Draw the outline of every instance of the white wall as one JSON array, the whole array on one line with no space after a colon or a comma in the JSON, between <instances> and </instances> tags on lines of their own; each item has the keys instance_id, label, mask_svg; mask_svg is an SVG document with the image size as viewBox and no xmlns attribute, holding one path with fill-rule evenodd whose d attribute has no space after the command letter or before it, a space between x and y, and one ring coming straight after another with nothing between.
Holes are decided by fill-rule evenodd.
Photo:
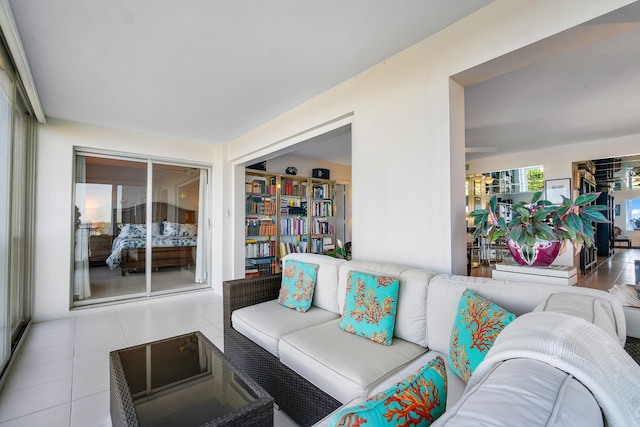
<instances>
[{"instance_id":1,"label":"white wall","mask_svg":"<svg viewBox=\"0 0 640 427\"><path fill-rule=\"evenodd\" d=\"M352 115L353 256L357 259L397 262L441 272L464 273L465 260L464 173L463 139L460 135L464 125L460 117L462 91L449 81L449 77L625 5L630 1L594 1L532 2L521 0L500 0L433 36L237 139L228 145L228 161L233 162L253 156L264 155L265 151L290 137L345 116ZM241 224L243 214L229 203L235 225ZM233 243L241 246L241 235ZM240 251L236 249L233 256L240 257Z\"/></svg>"},{"instance_id":2,"label":"white wall","mask_svg":"<svg viewBox=\"0 0 640 427\"><path fill-rule=\"evenodd\" d=\"M72 224L73 207L72 194L74 147L84 147L201 163L203 159L208 159L211 166L214 158L214 148L210 145L107 129L67 122L53 119L49 119L47 124L38 126L38 140L36 178L36 209L34 295L33 320L40 321L68 316L70 307Z\"/></svg>"},{"instance_id":3,"label":"white wall","mask_svg":"<svg viewBox=\"0 0 640 427\"><path fill-rule=\"evenodd\" d=\"M275 173L284 174L285 170L288 166L293 166L297 168L297 175L304 177L311 177L313 168L324 168L330 170L330 179L345 184L351 184L351 165L344 165L316 160L291 154L277 157L273 159L267 160L267 171Z\"/></svg>"}]
</instances>

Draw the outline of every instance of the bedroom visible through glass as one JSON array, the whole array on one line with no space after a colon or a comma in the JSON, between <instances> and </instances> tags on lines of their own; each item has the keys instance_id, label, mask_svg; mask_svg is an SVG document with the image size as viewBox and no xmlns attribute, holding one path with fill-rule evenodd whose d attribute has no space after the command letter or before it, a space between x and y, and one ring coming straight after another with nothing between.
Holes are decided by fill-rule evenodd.
<instances>
[{"instance_id":1,"label":"bedroom visible through glass","mask_svg":"<svg viewBox=\"0 0 640 427\"><path fill-rule=\"evenodd\" d=\"M208 287L205 239L204 233L197 233L205 221L204 197L208 173L207 169L187 165L181 166L156 163L150 160L125 159L77 153L75 176L75 205L73 270L73 305L78 306Z\"/></svg>"},{"instance_id":2,"label":"bedroom visible through glass","mask_svg":"<svg viewBox=\"0 0 640 427\"><path fill-rule=\"evenodd\" d=\"M205 233L198 233L204 220L201 216L200 201L206 182L206 170L197 168L158 164L153 164L152 195L154 200L152 214L152 255L151 293L162 293L174 291L177 284L187 283L194 284L206 283L206 274L204 269L197 267L204 265L204 244L202 243ZM173 274L166 274L169 270Z\"/></svg>"}]
</instances>

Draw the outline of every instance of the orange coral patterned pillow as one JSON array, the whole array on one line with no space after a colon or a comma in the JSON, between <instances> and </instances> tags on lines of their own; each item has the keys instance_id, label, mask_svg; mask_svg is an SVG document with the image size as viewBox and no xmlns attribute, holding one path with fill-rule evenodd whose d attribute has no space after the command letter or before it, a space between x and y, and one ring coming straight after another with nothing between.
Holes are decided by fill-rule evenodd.
<instances>
[{"instance_id":1,"label":"orange coral patterned pillow","mask_svg":"<svg viewBox=\"0 0 640 427\"><path fill-rule=\"evenodd\" d=\"M515 319L515 315L503 309L494 303L482 297L467 289L463 294L459 302L457 313L451 335L448 362L450 369L466 382L468 381L476 367L482 362L500 332Z\"/></svg>"},{"instance_id":2,"label":"orange coral patterned pillow","mask_svg":"<svg viewBox=\"0 0 640 427\"><path fill-rule=\"evenodd\" d=\"M334 414L329 421L330 426L352 427L359 426L429 426L444 413L447 397L447 388L446 371L443 359L439 355L403 381L369 399L360 405L346 408Z\"/></svg>"},{"instance_id":3,"label":"orange coral patterned pillow","mask_svg":"<svg viewBox=\"0 0 640 427\"><path fill-rule=\"evenodd\" d=\"M343 316L339 326L345 331L368 338L375 342L385 345L391 345L395 323L398 289L399 283L397 278L373 275L355 271L349 271L347 279L346 295Z\"/></svg>"},{"instance_id":4,"label":"orange coral patterned pillow","mask_svg":"<svg viewBox=\"0 0 640 427\"><path fill-rule=\"evenodd\" d=\"M283 271L281 287L279 294L278 302L284 306L295 309L301 312L305 312L310 308L313 298L319 265L292 260L287 260Z\"/></svg>"}]
</instances>

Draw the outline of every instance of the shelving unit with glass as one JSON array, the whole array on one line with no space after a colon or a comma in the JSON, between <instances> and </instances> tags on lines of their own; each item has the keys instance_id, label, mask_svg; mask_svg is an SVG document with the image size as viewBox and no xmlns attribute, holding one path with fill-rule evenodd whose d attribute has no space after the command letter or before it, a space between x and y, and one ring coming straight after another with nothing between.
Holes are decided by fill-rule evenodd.
<instances>
[{"instance_id":1,"label":"shelving unit with glass","mask_svg":"<svg viewBox=\"0 0 640 427\"><path fill-rule=\"evenodd\" d=\"M245 174L245 195L246 199L245 218L245 275L276 273L280 271L280 259L290 253L307 252L325 254L333 252L336 248L335 231L335 181L258 171L247 170Z\"/></svg>"},{"instance_id":2,"label":"shelving unit with glass","mask_svg":"<svg viewBox=\"0 0 640 427\"><path fill-rule=\"evenodd\" d=\"M334 228L335 230L335 182L316 178L311 178L310 210L309 215L311 220L310 241L310 252L323 254L329 252L334 251L336 246Z\"/></svg>"},{"instance_id":3,"label":"shelving unit with glass","mask_svg":"<svg viewBox=\"0 0 640 427\"><path fill-rule=\"evenodd\" d=\"M277 175L273 174L247 171L245 175L245 276L276 273L277 235Z\"/></svg>"},{"instance_id":4,"label":"shelving unit with glass","mask_svg":"<svg viewBox=\"0 0 640 427\"><path fill-rule=\"evenodd\" d=\"M279 240L279 250L278 255L281 258L290 253L307 252L308 236L308 197L309 179L290 175L280 175L279 178Z\"/></svg>"}]
</instances>

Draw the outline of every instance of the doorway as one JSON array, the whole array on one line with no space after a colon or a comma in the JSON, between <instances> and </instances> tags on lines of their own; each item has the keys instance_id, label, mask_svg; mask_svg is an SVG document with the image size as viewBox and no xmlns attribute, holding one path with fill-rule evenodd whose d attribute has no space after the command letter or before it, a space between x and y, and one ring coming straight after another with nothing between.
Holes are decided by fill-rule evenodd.
<instances>
[{"instance_id":1,"label":"doorway","mask_svg":"<svg viewBox=\"0 0 640 427\"><path fill-rule=\"evenodd\" d=\"M74 192L75 203L72 296L72 306L80 306L118 300L136 298L208 287L207 244L206 233L197 231L206 229L207 217L208 169L191 165L175 165L146 160L78 152L76 156Z\"/></svg>"}]
</instances>

